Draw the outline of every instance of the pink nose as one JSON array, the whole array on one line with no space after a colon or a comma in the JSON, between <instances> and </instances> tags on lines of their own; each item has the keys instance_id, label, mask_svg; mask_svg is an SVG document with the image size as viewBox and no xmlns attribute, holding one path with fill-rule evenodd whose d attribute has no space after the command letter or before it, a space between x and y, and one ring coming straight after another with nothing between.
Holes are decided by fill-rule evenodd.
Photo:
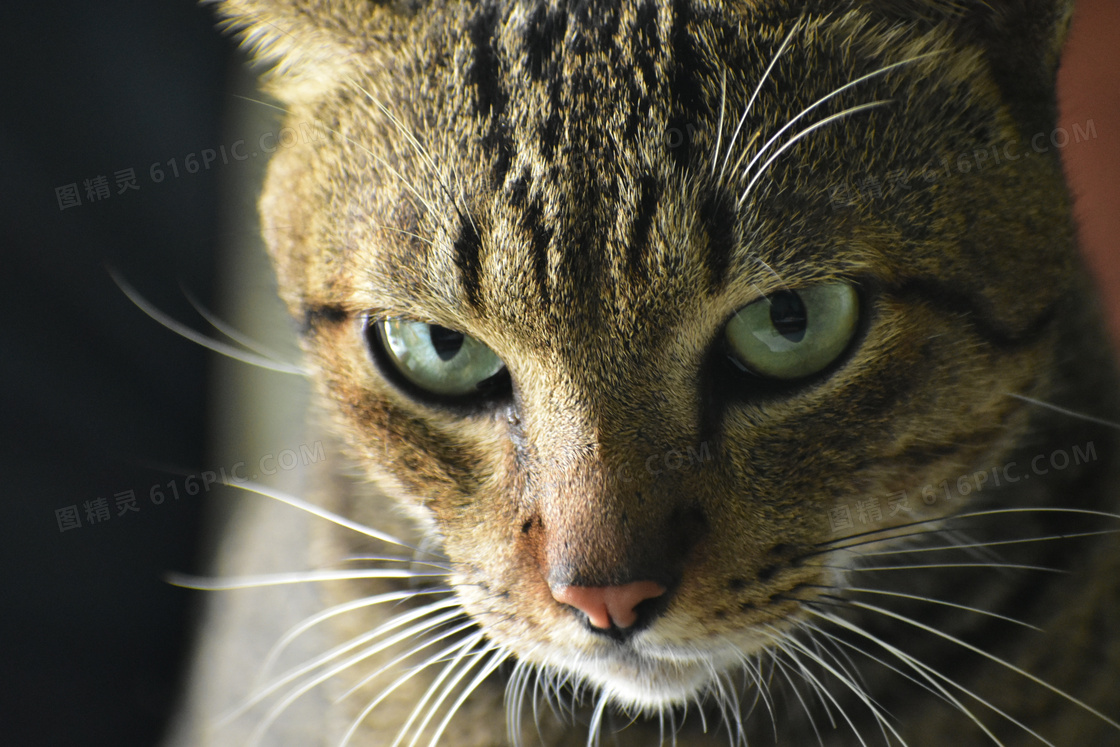
<instances>
[{"instance_id":1,"label":"pink nose","mask_svg":"<svg viewBox=\"0 0 1120 747\"><path fill-rule=\"evenodd\" d=\"M634 624L637 619L636 607L643 601L660 596L665 593L666 588L652 581L640 581L617 586L597 587L563 586L552 588L552 594L557 601L579 609L587 615L592 626L602 629L609 629L613 624L620 628L626 628Z\"/></svg>"}]
</instances>

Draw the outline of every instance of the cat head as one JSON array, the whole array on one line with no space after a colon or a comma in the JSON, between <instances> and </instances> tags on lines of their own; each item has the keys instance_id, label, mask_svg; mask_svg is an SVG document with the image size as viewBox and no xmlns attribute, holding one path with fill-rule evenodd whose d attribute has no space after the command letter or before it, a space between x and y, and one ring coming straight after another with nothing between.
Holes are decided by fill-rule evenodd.
<instances>
[{"instance_id":1,"label":"cat head","mask_svg":"<svg viewBox=\"0 0 1120 747\"><path fill-rule=\"evenodd\" d=\"M272 69L268 86L288 107L288 125L315 124L323 135L275 154L260 205L266 238L288 308L304 326L304 344L341 431L368 474L413 514L442 548L463 606L492 639L524 660L592 683L624 706L653 709L692 698L811 615L812 605L841 593L867 533L882 541L957 510L964 499L922 493L1000 464L1031 432L1024 396L1047 397L1057 385L1048 375L1064 344L1055 327L1080 289L1061 169L1048 139L1054 124L1053 84L1069 3L888 0L862 2L378 3L355 0L228 0L219 7Z\"/></svg>"}]
</instances>

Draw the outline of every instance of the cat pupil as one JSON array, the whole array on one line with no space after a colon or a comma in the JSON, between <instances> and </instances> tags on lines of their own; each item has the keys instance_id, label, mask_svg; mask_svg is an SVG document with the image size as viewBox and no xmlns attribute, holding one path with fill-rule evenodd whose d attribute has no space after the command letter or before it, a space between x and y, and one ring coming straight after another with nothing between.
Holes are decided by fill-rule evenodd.
<instances>
[{"instance_id":1,"label":"cat pupil","mask_svg":"<svg viewBox=\"0 0 1120 747\"><path fill-rule=\"evenodd\" d=\"M455 357L463 346L465 335L460 332L436 325L430 325L429 332L432 346L441 360L445 362Z\"/></svg>"},{"instance_id":2,"label":"cat pupil","mask_svg":"<svg viewBox=\"0 0 1120 747\"><path fill-rule=\"evenodd\" d=\"M801 342L804 337L807 321L807 315L805 307L798 294L792 291L782 291L770 297L770 319L774 327L779 333L792 342Z\"/></svg>"}]
</instances>

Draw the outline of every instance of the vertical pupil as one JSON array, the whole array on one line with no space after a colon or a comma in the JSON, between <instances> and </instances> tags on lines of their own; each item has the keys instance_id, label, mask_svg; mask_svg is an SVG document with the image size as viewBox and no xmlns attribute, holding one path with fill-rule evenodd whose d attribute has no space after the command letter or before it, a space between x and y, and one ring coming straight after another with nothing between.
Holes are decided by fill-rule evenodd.
<instances>
[{"instance_id":1,"label":"vertical pupil","mask_svg":"<svg viewBox=\"0 0 1120 747\"><path fill-rule=\"evenodd\" d=\"M790 291L782 291L770 297L770 319L775 329L783 336L792 342L801 342L804 337L807 321L806 308L797 293Z\"/></svg>"},{"instance_id":2,"label":"vertical pupil","mask_svg":"<svg viewBox=\"0 0 1120 747\"><path fill-rule=\"evenodd\" d=\"M464 340L464 334L438 325L429 325L429 331L432 346L441 360L446 362L455 357L462 347Z\"/></svg>"}]
</instances>

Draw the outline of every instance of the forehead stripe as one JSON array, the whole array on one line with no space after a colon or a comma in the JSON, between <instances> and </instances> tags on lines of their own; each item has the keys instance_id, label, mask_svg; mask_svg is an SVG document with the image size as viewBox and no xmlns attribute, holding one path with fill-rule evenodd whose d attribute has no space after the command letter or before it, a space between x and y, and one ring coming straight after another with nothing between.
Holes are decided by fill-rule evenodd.
<instances>
[{"instance_id":1,"label":"forehead stripe","mask_svg":"<svg viewBox=\"0 0 1120 747\"><path fill-rule=\"evenodd\" d=\"M468 71L468 78L474 87L476 113L483 122L485 130L482 141L484 151L494 154L493 180L497 186L503 183L512 158L513 148L506 119L508 93L502 82L502 71L496 44L496 36L500 19L497 6L483 4L468 25L473 60Z\"/></svg>"},{"instance_id":2,"label":"forehead stripe","mask_svg":"<svg viewBox=\"0 0 1120 747\"><path fill-rule=\"evenodd\" d=\"M481 307L481 238L475 223L468 219L464 219L460 223L458 236L453 245L453 260L459 271L462 288L468 303L477 310Z\"/></svg>"},{"instance_id":3,"label":"forehead stripe","mask_svg":"<svg viewBox=\"0 0 1120 747\"><path fill-rule=\"evenodd\" d=\"M653 176L647 174L642 176L639 182L639 194L634 219L631 225L630 238L628 250L629 258L629 266L631 274L640 275L639 270L650 250L649 238L652 222L656 212L661 192L660 186Z\"/></svg>"},{"instance_id":4,"label":"forehead stripe","mask_svg":"<svg viewBox=\"0 0 1120 747\"><path fill-rule=\"evenodd\" d=\"M737 248L737 215L733 208L732 198L726 193L721 191L705 197L700 207L699 214L700 222L707 236L708 244L704 259L707 268L709 288L710 292L718 292L726 282L731 259Z\"/></svg>"}]
</instances>

